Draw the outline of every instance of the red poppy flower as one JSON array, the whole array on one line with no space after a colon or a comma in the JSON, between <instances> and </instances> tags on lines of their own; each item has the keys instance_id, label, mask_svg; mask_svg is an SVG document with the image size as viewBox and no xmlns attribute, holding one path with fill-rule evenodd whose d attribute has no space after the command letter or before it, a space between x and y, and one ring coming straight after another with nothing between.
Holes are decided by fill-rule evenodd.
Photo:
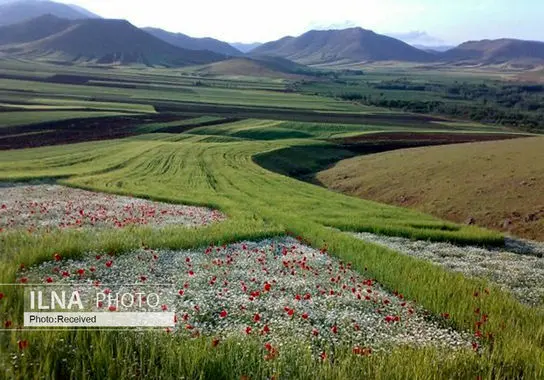
<instances>
[{"instance_id":1,"label":"red poppy flower","mask_svg":"<svg viewBox=\"0 0 544 380\"><path fill-rule=\"evenodd\" d=\"M222 310L220 313L220 318L226 318L228 314L226 310Z\"/></svg>"},{"instance_id":2,"label":"red poppy flower","mask_svg":"<svg viewBox=\"0 0 544 380\"><path fill-rule=\"evenodd\" d=\"M4 322L4 326L6 329L11 327L12 325L12 321L10 320L8 320Z\"/></svg>"},{"instance_id":3,"label":"red poppy flower","mask_svg":"<svg viewBox=\"0 0 544 380\"><path fill-rule=\"evenodd\" d=\"M248 335L250 335L252 331L252 328L248 326L247 328L246 326L245 333Z\"/></svg>"},{"instance_id":4,"label":"red poppy flower","mask_svg":"<svg viewBox=\"0 0 544 380\"><path fill-rule=\"evenodd\" d=\"M306 319L305 320L309 318L309 315L306 313L304 313L301 315L302 319Z\"/></svg>"},{"instance_id":5,"label":"red poppy flower","mask_svg":"<svg viewBox=\"0 0 544 380\"><path fill-rule=\"evenodd\" d=\"M320 355L321 360L324 361L327 359L327 354L326 352L322 352Z\"/></svg>"},{"instance_id":6,"label":"red poppy flower","mask_svg":"<svg viewBox=\"0 0 544 380\"><path fill-rule=\"evenodd\" d=\"M220 339L218 338L214 338L212 341L212 347L214 347L218 346L219 342L220 344Z\"/></svg>"},{"instance_id":7,"label":"red poppy flower","mask_svg":"<svg viewBox=\"0 0 544 380\"><path fill-rule=\"evenodd\" d=\"M332 333L337 334L338 332L338 328L335 324L331 329Z\"/></svg>"},{"instance_id":8,"label":"red poppy flower","mask_svg":"<svg viewBox=\"0 0 544 380\"><path fill-rule=\"evenodd\" d=\"M271 290L271 284L267 283L265 283L264 287L264 291L268 292L269 291Z\"/></svg>"},{"instance_id":9,"label":"red poppy flower","mask_svg":"<svg viewBox=\"0 0 544 380\"><path fill-rule=\"evenodd\" d=\"M178 292L179 295L182 296L184 295L184 290L180 289Z\"/></svg>"},{"instance_id":10,"label":"red poppy flower","mask_svg":"<svg viewBox=\"0 0 544 380\"><path fill-rule=\"evenodd\" d=\"M20 340L16 343L18 343L18 347L20 350L24 350L24 349L28 348L28 341L26 340Z\"/></svg>"},{"instance_id":11,"label":"red poppy flower","mask_svg":"<svg viewBox=\"0 0 544 380\"><path fill-rule=\"evenodd\" d=\"M317 336L319 335L319 331L317 329L313 328L312 333L312 335Z\"/></svg>"},{"instance_id":12,"label":"red poppy flower","mask_svg":"<svg viewBox=\"0 0 544 380\"><path fill-rule=\"evenodd\" d=\"M253 318L253 320L255 323L259 322L261 318L259 314L256 313Z\"/></svg>"},{"instance_id":13,"label":"red poppy flower","mask_svg":"<svg viewBox=\"0 0 544 380\"><path fill-rule=\"evenodd\" d=\"M28 281L29 280L25 277L21 278L20 277L20 282L23 283L27 283Z\"/></svg>"},{"instance_id":14,"label":"red poppy flower","mask_svg":"<svg viewBox=\"0 0 544 380\"><path fill-rule=\"evenodd\" d=\"M0 292L0 299L1 301L4 297L5 296L4 293Z\"/></svg>"},{"instance_id":15,"label":"red poppy flower","mask_svg":"<svg viewBox=\"0 0 544 380\"><path fill-rule=\"evenodd\" d=\"M59 255L61 254L55 253L53 256L54 260L57 261L61 261L62 259L63 258Z\"/></svg>"},{"instance_id":16,"label":"red poppy flower","mask_svg":"<svg viewBox=\"0 0 544 380\"><path fill-rule=\"evenodd\" d=\"M163 311L167 311L168 310L168 306L164 304L161 306L161 308Z\"/></svg>"},{"instance_id":17,"label":"red poppy flower","mask_svg":"<svg viewBox=\"0 0 544 380\"><path fill-rule=\"evenodd\" d=\"M110 268L112 266L113 262L113 261L110 260L105 263L106 267Z\"/></svg>"},{"instance_id":18,"label":"red poppy flower","mask_svg":"<svg viewBox=\"0 0 544 380\"><path fill-rule=\"evenodd\" d=\"M263 334L268 334L270 331L270 327L269 329L268 325L265 325L262 330Z\"/></svg>"},{"instance_id":19,"label":"red poppy flower","mask_svg":"<svg viewBox=\"0 0 544 380\"><path fill-rule=\"evenodd\" d=\"M108 310L112 312L116 311L118 309L114 306L112 305L110 306L109 306Z\"/></svg>"},{"instance_id":20,"label":"red poppy flower","mask_svg":"<svg viewBox=\"0 0 544 380\"><path fill-rule=\"evenodd\" d=\"M53 281L54 280L50 277L49 276L46 280L47 283L52 283Z\"/></svg>"}]
</instances>

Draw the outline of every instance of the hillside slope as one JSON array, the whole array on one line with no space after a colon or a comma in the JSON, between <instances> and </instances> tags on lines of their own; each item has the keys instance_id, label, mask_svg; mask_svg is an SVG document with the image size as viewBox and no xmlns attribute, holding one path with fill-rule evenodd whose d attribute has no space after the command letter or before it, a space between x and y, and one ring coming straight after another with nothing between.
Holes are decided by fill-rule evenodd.
<instances>
[{"instance_id":1,"label":"hillside slope","mask_svg":"<svg viewBox=\"0 0 544 380\"><path fill-rule=\"evenodd\" d=\"M544 137L535 137L493 142L487 142L409 149L353 158L342 161L333 167L318 174L317 179L328 188L348 194L381 202L413 208L443 218L462 223L471 219L477 225L503 231L510 231L516 235L532 239L544 240L544 153Z\"/></svg>"},{"instance_id":2,"label":"hillside slope","mask_svg":"<svg viewBox=\"0 0 544 380\"><path fill-rule=\"evenodd\" d=\"M0 28L3 44L0 50L16 56L46 58L50 56L64 61L85 62L93 62L103 64L127 64L136 63L148 65L181 66L185 65L210 63L224 59L222 55L207 51L199 51L182 49L169 44L137 28L128 22L123 20L91 19L68 21L59 19L53 16L43 16L22 25L13 25ZM31 41L32 36L40 39ZM54 33L44 37L49 32Z\"/></svg>"},{"instance_id":3,"label":"hillside slope","mask_svg":"<svg viewBox=\"0 0 544 380\"><path fill-rule=\"evenodd\" d=\"M490 65L491 64L508 64L524 66L531 66L540 64L544 64L544 42L519 40L513 39L500 39L496 40L469 41L462 44L441 54L441 59L449 62Z\"/></svg>"},{"instance_id":4,"label":"hillside slope","mask_svg":"<svg viewBox=\"0 0 544 380\"><path fill-rule=\"evenodd\" d=\"M252 58L244 57L239 57L211 64L199 69L199 72L206 75L220 75L243 76L264 77L273 78L294 79L301 78L306 74L311 72L310 68L279 57L256 57Z\"/></svg>"},{"instance_id":5,"label":"hillside slope","mask_svg":"<svg viewBox=\"0 0 544 380\"><path fill-rule=\"evenodd\" d=\"M90 12L78 7L78 8L68 5L49 1L27 0L12 2L4 4L0 4L0 26L15 24L49 14L60 18L74 20L74 19L93 18L98 18L99 16L95 15Z\"/></svg>"},{"instance_id":6,"label":"hillside slope","mask_svg":"<svg viewBox=\"0 0 544 380\"><path fill-rule=\"evenodd\" d=\"M243 53L227 43L222 41L211 38L194 38L181 33L173 33L157 28L143 28L143 30L160 39L170 44L184 49L195 50L207 50L228 56L238 56L243 55Z\"/></svg>"},{"instance_id":7,"label":"hillside slope","mask_svg":"<svg viewBox=\"0 0 544 380\"><path fill-rule=\"evenodd\" d=\"M298 37L286 37L276 41L263 44L250 52L255 55L263 55L278 56L292 60L296 62L307 64L313 64L339 62L400 61L406 61L425 62L431 60L433 55L415 48L397 39L377 34L371 31L360 28L351 28L342 30L310 31Z\"/></svg>"}]
</instances>

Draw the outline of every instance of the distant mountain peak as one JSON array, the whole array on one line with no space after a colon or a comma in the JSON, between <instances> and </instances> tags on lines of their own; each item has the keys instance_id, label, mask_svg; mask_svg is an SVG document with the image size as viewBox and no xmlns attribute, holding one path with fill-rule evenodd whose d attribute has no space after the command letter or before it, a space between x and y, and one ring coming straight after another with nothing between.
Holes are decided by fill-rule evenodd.
<instances>
[{"instance_id":1,"label":"distant mountain peak","mask_svg":"<svg viewBox=\"0 0 544 380\"><path fill-rule=\"evenodd\" d=\"M253 54L259 54L283 57L302 64L339 63L381 61L402 61L425 62L432 59L432 55L393 38L375 33L376 32L357 26L345 29L317 30L309 31L297 37L288 37L262 45L251 52Z\"/></svg>"}]
</instances>

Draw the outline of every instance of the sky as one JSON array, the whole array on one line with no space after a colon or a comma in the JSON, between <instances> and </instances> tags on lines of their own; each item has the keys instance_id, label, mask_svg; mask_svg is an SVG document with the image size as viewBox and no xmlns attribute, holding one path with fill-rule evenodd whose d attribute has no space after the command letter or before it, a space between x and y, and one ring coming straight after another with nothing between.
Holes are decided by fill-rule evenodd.
<instances>
[{"instance_id":1,"label":"sky","mask_svg":"<svg viewBox=\"0 0 544 380\"><path fill-rule=\"evenodd\" d=\"M105 18L126 19L138 27L153 26L173 32L180 32L195 37L211 37L230 42L265 42L278 39L287 35L297 36L311 29L323 29L359 26L379 33L415 39L410 43L435 44L457 44L468 40L491 39L505 37L544 41L544 0L328 0L281 0L269 1L243 0L202 0L194 1L170 0L55 0L59 2L77 4Z\"/></svg>"}]
</instances>

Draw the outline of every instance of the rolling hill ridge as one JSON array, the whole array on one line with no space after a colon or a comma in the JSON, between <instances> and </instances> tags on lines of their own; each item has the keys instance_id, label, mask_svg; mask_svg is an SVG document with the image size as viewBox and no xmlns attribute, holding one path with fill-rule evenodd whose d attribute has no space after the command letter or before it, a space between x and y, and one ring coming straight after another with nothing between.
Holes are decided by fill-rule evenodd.
<instances>
[{"instance_id":1,"label":"rolling hill ridge","mask_svg":"<svg viewBox=\"0 0 544 380\"><path fill-rule=\"evenodd\" d=\"M264 77L286 79L300 79L309 74L314 70L309 67L295 63L286 59L278 57L261 56L259 57L237 57L207 65L200 69L199 73L206 75L220 75L243 76Z\"/></svg>"}]
</instances>

